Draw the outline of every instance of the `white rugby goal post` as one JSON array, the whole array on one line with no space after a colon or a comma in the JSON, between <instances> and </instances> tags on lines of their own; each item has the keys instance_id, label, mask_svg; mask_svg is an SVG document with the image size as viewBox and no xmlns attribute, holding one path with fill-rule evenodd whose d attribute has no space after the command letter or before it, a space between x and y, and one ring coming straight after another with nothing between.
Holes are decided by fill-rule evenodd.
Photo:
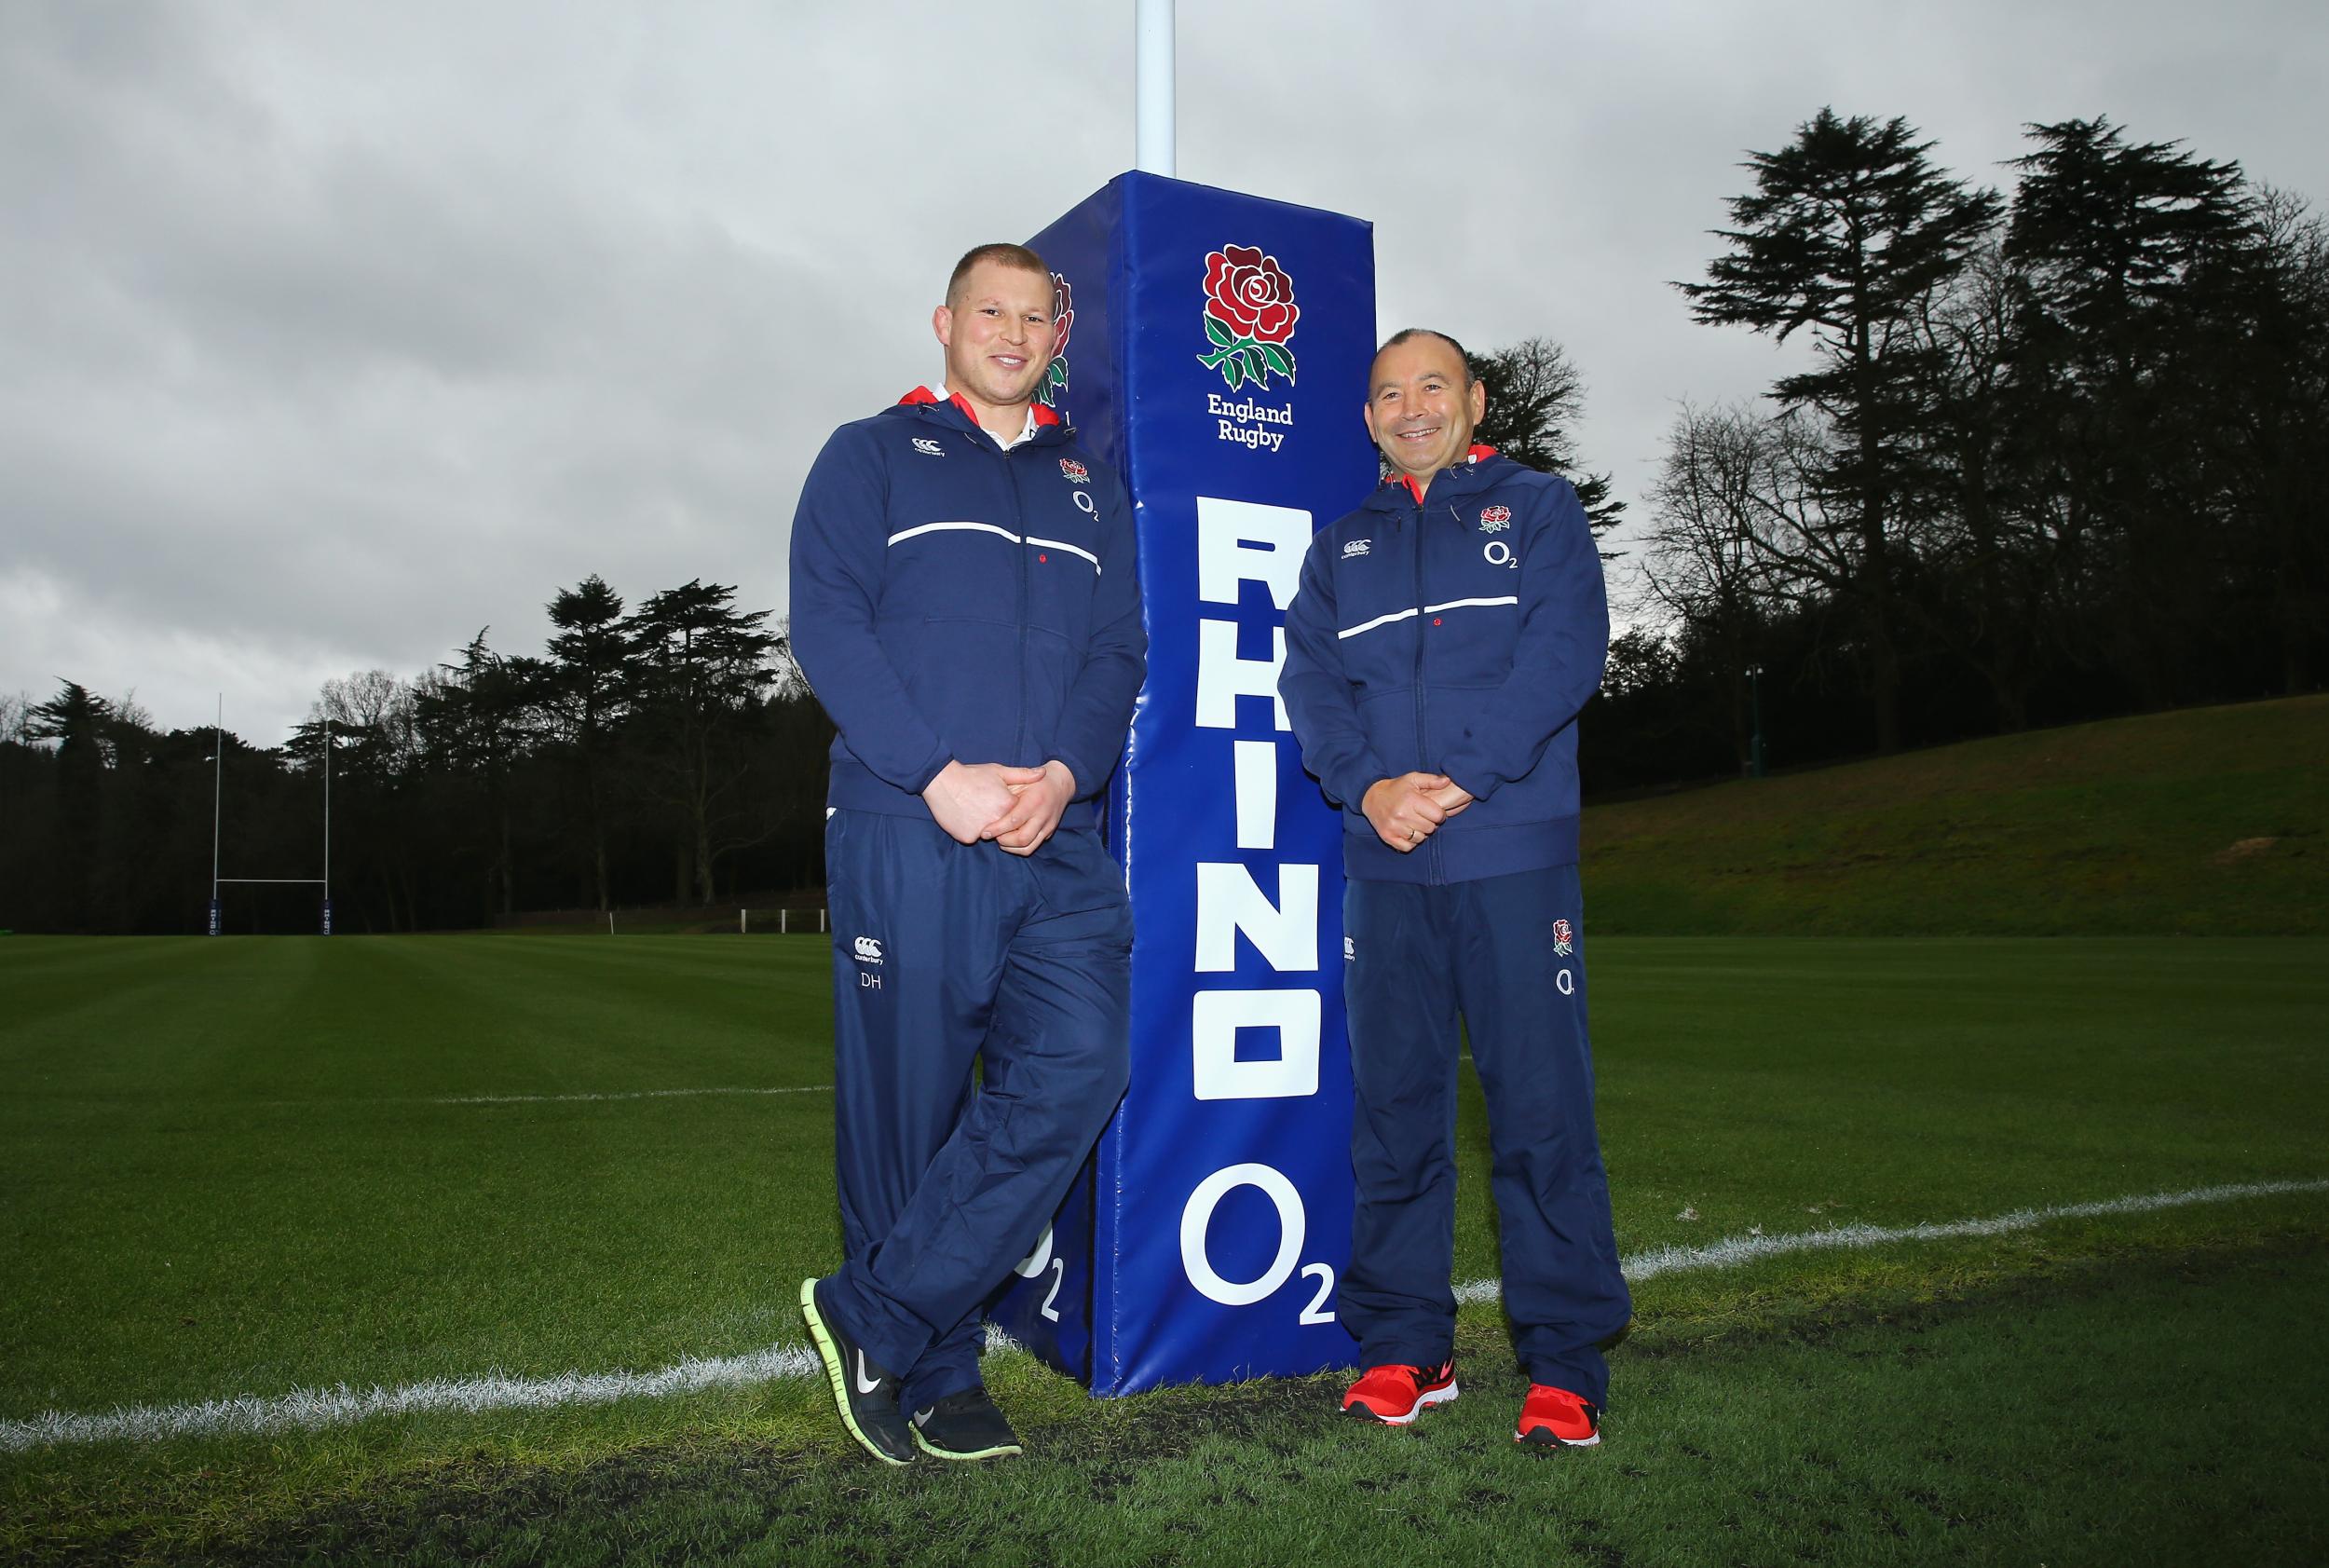
<instances>
[{"instance_id":1,"label":"white rugby goal post","mask_svg":"<svg viewBox=\"0 0 2329 1568\"><path fill-rule=\"evenodd\" d=\"M316 886L321 889L320 934L326 936L333 934L333 908L330 891L331 827L330 791L333 750L330 721L324 720L321 770L323 775L322 875L317 878L271 878L221 876L224 742L223 731L223 697L220 693L214 729L213 836L213 864L206 934L214 937L223 934L224 916L221 890L225 885L287 885Z\"/></svg>"}]
</instances>

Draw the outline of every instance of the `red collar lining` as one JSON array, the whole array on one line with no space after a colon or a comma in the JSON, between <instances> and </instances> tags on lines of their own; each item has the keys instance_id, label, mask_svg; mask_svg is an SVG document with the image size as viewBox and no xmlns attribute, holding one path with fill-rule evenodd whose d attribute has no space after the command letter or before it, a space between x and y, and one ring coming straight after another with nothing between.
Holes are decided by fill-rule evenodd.
<instances>
[{"instance_id":1,"label":"red collar lining","mask_svg":"<svg viewBox=\"0 0 2329 1568\"><path fill-rule=\"evenodd\" d=\"M1473 464L1498 455L1495 448L1479 444L1473 444L1468 451L1465 463ZM1423 501L1423 493L1416 484L1411 475L1402 472L1394 476L1394 481L1404 484L1419 507Z\"/></svg>"},{"instance_id":2,"label":"red collar lining","mask_svg":"<svg viewBox=\"0 0 2329 1568\"><path fill-rule=\"evenodd\" d=\"M1051 407L1039 402L1031 402L1029 405L1038 428L1058 426L1062 422L1058 414ZM919 386L899 399L901 405L936 404L943 400L926 387ZM960 394L954 394L946 400L962 412L975 425L979 423L975 414Z\"/></svg>"}]
</instances>

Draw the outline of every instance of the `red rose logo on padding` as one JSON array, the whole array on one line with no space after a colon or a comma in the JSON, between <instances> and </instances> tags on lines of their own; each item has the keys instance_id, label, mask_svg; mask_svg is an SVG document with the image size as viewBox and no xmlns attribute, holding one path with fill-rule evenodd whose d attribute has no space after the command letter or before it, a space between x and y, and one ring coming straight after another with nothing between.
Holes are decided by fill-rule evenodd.
<instances>
[{"instance_id":1,"label":"red rose logo on padding","mask_svg":"<svg viewBox=\"0 0 2329 1568\"><path fill-rule=\"evenodd\" d=\"M1068 389L1069 370L1066 355L1074 318L1071 286L1062 275L1053 272L1051 276L1055 291L1054 302L1056 329L1053 356L1037 388L1036 397L1048 406L1056 407L1058 398Z\"/></svg>"},{"instance_id":2,"label":"red rose logo on padding","mask_svg":"<svg viewBox=\"0 0 2329 1568\"><path fill-rule=\"evenodd\" d=\"M1206 255L1205 328L1214 348L1199 360L1209 368L1219 371L1232 390L1249 380L1264 389L1272 373L1295 380L1295 361L1285 346L1294 332L1300 314L1291 280L1276 259L1257 247L1227 244Z\"/></svg>"},{"instance_id":3,"label":"red rose logo on padding","mask_svg":"<svg viewBox=\"0 0 2329 1568\"><path fill-rule=\"evenodd\" d=\"M1259 248L1230 245L1207 255L1207 312L1237 334L1264 343L1282 344L1291 335L1299 315L1290 280L1274 256L1266 256Z\"/></svg>"}]
</instances>

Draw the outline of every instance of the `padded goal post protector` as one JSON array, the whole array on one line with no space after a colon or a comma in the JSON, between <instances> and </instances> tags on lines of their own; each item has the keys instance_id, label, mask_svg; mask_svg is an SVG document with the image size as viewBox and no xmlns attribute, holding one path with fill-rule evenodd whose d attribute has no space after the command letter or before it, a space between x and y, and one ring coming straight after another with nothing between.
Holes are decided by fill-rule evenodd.
<instances>
[{"instance_id":1,"label":"padded goal post protector","mask_svg":"<svg viewBox=\"0 0 2329 1568\"><path fill-rule=\"evenodd\" d=\"M1131 495L1150 648L1148 676L1107 805L1110 843L1125 870L1135 916L1131 1087L1082 1179L993 1315L1003 1329L1100 1395L1124 1395L1164 1384L1304 1374L1351 1362L1355 1346L1332 1314L1349 1244L1351 1086L1342 1014L1340 818L1304 772L1276 690L1285 617L1311 535L1363 498L1378 470L1360 416L1375 334L1371 225L1351 217L1132 172L1081 203L1031 241L1052 268L1063 339L1042 392L1119 472Z\"/></svg>"}]
</instances>

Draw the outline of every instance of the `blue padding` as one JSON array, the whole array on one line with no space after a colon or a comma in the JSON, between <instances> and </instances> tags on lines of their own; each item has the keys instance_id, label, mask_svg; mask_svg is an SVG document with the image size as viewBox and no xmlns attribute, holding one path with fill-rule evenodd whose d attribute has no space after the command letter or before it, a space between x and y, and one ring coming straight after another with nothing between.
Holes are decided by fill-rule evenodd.
<instances>
[{"instance_id":1,"label":"blue padding","mask_svg":"<svg viewBox=\"0 0 2329 1568\"><path fill-rule=\"evenodd\" d=\"M1072 316L1056 403L1127 484L1135 509L1150 671L1108 805L1110 848L1125 867L1135 915L1131 1089L1052 1232L1052 1257L1018 1282L994 1316L1006 1329L1103 1395L1168 1384L1306 1373L1352 1362L1354 1344L1332 1311L1349 1245L1351 1086L1342 1016L1340 821L1302 771L1291 733L1275 726L1273 641L1309 532L1351 509L1372 486L1376 462L1359 416L1375 328L1370 225L1352 218L1151 176L1124 174L1032 241L1065 282ZM1313 912L1289 925L1273 912L1293 905ZM1240 767L1247 773L1241 845Z\"/></svg>"}]
</instances>

